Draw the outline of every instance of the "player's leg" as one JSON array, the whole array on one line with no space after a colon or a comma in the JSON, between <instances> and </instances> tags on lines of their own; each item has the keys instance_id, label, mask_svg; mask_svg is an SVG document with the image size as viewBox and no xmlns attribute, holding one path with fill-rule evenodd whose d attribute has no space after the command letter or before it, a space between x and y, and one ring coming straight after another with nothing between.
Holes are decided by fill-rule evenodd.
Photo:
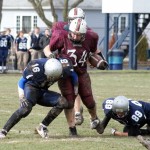
<instances>
[{"instance_id":1,"label":"player's leg","mask_svg":"<svg viewBox=\"0 0 150 150\"><path fill-rule=\"evenodd\" d=\"M138 135L137 138L141 144L149 150L150 150L150 143L149 139L147 139L140 135Z\"/></svg>"},{"instance_id":2,"label":"player's leg","mask_svg":"<svg viewBox=\"0 0 150 150\"><path fill-rule=\"evenodd\" d=\"M79 76L79 93L81 97L83 103L87 108L91 118L90 117L91 121L91 129L96 129L98 133L98 128L100 128L100 121L97 115L97 113L96 104L92 94L91 83L91 81L88 73L85 73Z\"/></svg>"},{"instance_id":3,"label":"player's leg","mask_svg":"<svg viewBox=\"0 0 150 150\"><path fill-rule=\"evenodd\" d=\"M7 60L8 54L8 50L9 49L5 50L4 50L3 54L4 52L3 59L3 73L6 73L7 68L6 67Z\"/></svg>"},{"instance_id":4,"label":"player's leg","mask_svg":"<svg viewBox=\"0 0 150 150\"><path fill-rule=\"evenodd\" d=\"M75 116L75 124L77 125L81 125L82 124L84 120L83 115L83 108L81 104L81 99L79 95L78 95L75 100L74 106Z\"/></svg>"},{"instance_id":5,"label":"player's leg","mask_svg":"<svg viewBox=\"0 0 150 150\"><path fill-rule=\"evenodd\" d=\"M31 112L32 108L32 104L26 100L25 99L26 103L26 106L22 106L12 114L12 115L8 120L4 126L1 132L0 133L0 139L2 138L6 138L5 137L12 127L18 123L21 119L27 116L29 116L27 115Z\"/></svg>"},{"instance_id":6,"label":"player's leg","mask_svg":"<svg viewBox=\"0 0 150 150\"><path fill-rule=\"evenodd\" d=\"M43 106L52 107L51 109L43 120L40 124L36 129L36 130L42 138L48 138L48 131L47 127L54 119L58 117L58 116L63 110L63 109L68 107L68 105L67 100L58 93L56 92L50 91L48 91L43 94L43 98L39 101L38 100L38 104L42 105Z\"/></svg>"},{"instance_id":7,"label":"player's leg","mask_svg":"<svg viewBox=\"0 0 150 150\"><path fill-rule=\"evenodd\" d=\"M75 122L74 117L75 119L74 112L74 103L75 99L76 95L75 97L73 86L70 78L68 78L66 79L68 80L64 79L59 80L58 84L62 94L66 99L68 103L68 108L64 110L67 121L69 128L69 135L72 136L77 136L77 131L75 126Z\"/></svg>"},{"instance_id":8,"label":"player's leg","mask_svg":"<svg viewBox=\"0 0 150 150\"><path fill-rule=\"evenodd\" d=\"M2 130L0 136L1 134L0 138L4 138L8 132L9 132L11 128L15 125L23 118L29 115L32 110L32 108L36 103L36 101L41 95L40 91L34 87L33 87L30 85L26 84L24 90L25 96L24 100L20 102L20 108L14 112L10 118L8 120L4 126ZM5 136L1 136L4 135L5 135Z\"/></svg>"}]
</instances>

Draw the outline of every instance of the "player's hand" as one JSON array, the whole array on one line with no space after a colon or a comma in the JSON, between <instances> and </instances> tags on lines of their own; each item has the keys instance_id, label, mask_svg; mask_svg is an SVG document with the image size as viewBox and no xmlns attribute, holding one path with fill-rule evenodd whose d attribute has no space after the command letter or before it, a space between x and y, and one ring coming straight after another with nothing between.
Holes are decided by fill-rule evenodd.
<instances>
[{"instance_id":1,"label":"player's hand","mask_svg":"<svg viewBox=\"0 0 150 150\"><path fill-rule=\"evenodd\" d=\"M26 99L25 98L21 98L20 101L20 106L23 107L27 107L28 105L28 103Z\"/></svg>"},{"instance_id":2,"label":"player's hand","mask_svg":"<svg viewBox=\"0 0 150 150\"><path fill-rule=\"evenodd\" d=\"M111 130L111 134L114 135L115 135L115 133L117 130L113 128Z\"/></svg>"},{"instance_id":3,"label":"player's hand","mask_svg":"<svg viewBox=\"0 0 150 150\"><path fill-rule=\"evenodd\" d=\"M56 58L55 54L51 53L48 58L52 59L50 58Z\"/></svg>"}]
</instances>

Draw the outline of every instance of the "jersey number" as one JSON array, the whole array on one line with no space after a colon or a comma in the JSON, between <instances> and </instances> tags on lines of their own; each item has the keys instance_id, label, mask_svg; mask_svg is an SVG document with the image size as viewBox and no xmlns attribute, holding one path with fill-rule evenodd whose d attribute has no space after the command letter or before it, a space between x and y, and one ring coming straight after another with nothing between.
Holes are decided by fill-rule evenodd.
<instances>
[{"instance_id":1,"label":"jersey number","mask_svg":"<svg viewBox=\"0 0 150 150\"><path fill-rule=\"evenodd\" d=\"M32 71L36 73L36 72L40 72L40 68L39 67L38 68L39 64L36 64L32 65Z\"/></svg>"},{"instance_id":2,"label":"jersey number","mask_svg":"<svg viewBox=\"0 0 150 150\"><path fill-rule=\"evenodd\" d=\"M131 118L136 122L138 122L141 117L142 117L142 113L140 111L136 110L134 116L133 114Z\"/></svg>"},{"instance_id":3,"label":"jersey number","mask_svg":"<svg viewBox=\"0 0 150 150\"><path fill-rule=\"evenodd\" d=\"M113 100L108 100L110 99L106 100L105 105L105 109L112 109Z\"/></svg>"},{"instance_id":4,"label":"jersey number","mask_svg":"<svg viewBox=\"0 0 150 150\"><path fill-rule=\"evenodd\" d=\"M80 66L84 66L84 64L86 61L86 59L87 55L86 50L83 52L81 57L79 61L77 62L77 57L75 53L76 51L76 49L71 49L73 50L68 50L68 53L72 53L70 55L70 57L74 58L74 61L76 63L72 66L77 66L77 63L79 63L82 65Z\"/></svg>"}]
</instances>

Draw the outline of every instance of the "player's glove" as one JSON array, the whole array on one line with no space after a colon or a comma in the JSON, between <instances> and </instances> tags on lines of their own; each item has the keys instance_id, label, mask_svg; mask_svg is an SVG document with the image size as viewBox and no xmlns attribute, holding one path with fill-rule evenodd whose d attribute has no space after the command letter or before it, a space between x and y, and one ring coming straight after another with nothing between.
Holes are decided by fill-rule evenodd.
<instances>
[{"instance_id":1,"label":"player's glove","mask_svg":"<svg viewBox=\"0 0 150 150\"><path fill-rule=\"evenodd\" d=\"M20 101L20 106L23 107L28 107L28 102L25 98L21 98Z\"/></svg>"},{"instance_id":2,"label":"player's glove","mask_svg":"<svg viewBox=\"0 0 150 150\"><path fill-rule=\"evenodd\" d=\"M52 59L50 58L56 58L55 54L51 53L48 58Z\"/></svg>"},{"instance_id":3,"label":"player's glove","mask_svg":"<svg viewBox=\"0 0 150 150\"><path fill-rule=\"evenodd\" d=\"M116 134L114 133L118 130L112 128L111 130L111 134L114 135Z\"/></svg>"}]
</instances>

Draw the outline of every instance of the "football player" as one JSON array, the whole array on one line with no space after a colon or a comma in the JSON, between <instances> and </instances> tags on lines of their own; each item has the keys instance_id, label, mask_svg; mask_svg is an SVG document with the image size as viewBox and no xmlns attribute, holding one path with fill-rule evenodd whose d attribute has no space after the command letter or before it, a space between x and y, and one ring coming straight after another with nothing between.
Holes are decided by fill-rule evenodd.
<instances>
[{"instance_id":1,"label":"football player","mask_svg":"<svg viewBox=\"0 0 150 150\"><path fill-rule=\"evenodd\" d=\"M91 52L95 53L97 49L98 35L93 32L89 30L87 30L87 25L85 20L80 18L77 18L72 21L71 22L69 26L69 32L67 32L63 30L57 30L53 31L49 47L49 56L53 55L53 53L51 52L58 50L59 52L59 57L66 57L72 61L74 68L74 69L78 76L79 82L79 91L78 91L84 105L87 107L91 117L91 128L97 130L99 127L100 121L97 115L96 110L96 106L95 101L93 97L91 86L91 81L89 75L87 71L87 62L86 62L90 53ZM58 82L62 94L68 101L68 109L65 109L65 112L69 127L70 135L77 135L77 131L76 130L73 112L74 102L76 97L74 94L71 82L68 80L61 80Z\"/></svg>"},{"instance_id":2,"label":"football player","mask_svg":"<svg viewBox=\"0 0 150 150\"><path fill-rule=\"evenodd\" d=\"M129 136L146 135L150 135L150 103L149 103L142 101L137 101L129 99L128 99L124 96L118 96L114 98L109 98L105 100L104 101L102 105L103 111L104 109L105 116L101 124L103 126L103 130L100 131L103 132L109 122L111 118L115 120L124 125L125 125L123 131L124 132L120 132L115 129L112 129L112 134L116 136ZM141 128L145 125L147 125L147 128L145 129Z\"/></svg>"},{"instance_id":3,"label":"football player","mask_svg":"<svg viewBox=\"0 0 150 150\"><path fill-rule=\"evenodd\" d=\"M85 12L80 8L73 8L69 11L68 16L68 22L57 22L53 25L52 29L52 33L56 30L63 30L64 33L65 31L67 35L69 30L69 25L71 22L73 20L77 18L85 19ZM83 107L81 105L81 99L79 95L76 98L74 105L75 115L75 124L77 125L81 125L83 123L84 119L82 114L83 112ZM97 45L97 40L98 36L95 32L91 30L92 29L88 27L89 32L91 32L91 37L93 35L93 42L96 41L95 45L96 43ZM53 57L50 51L49 46L49 44L46 48L45 46L44 52L47 57ZM100 54L98 55L103 56L101 52L98 53ZM65 111L66 115L68 115L67 111ZM70 120L71 122L73 121L71 120ZM95 41L94 39L95 37ZM68 116L67 118L69 118ZM71 124L70 122L69 124ZM93 34L92 33L93 32Z\"/></svg>"},{"instance_id":4,"label":"football player","mask_svg":"<svg viewBox=\"0 0 150 150\"><path fill-rule=\"evenodd\" d=\"M9 50L11 46L11 40L10 36L6 35L5 31L2 31L0 37L0 72L5 73L6 73L7 68L6 67L7 59Z\"/></svg>"},{"instance_id":5,"label":"football player","mask_svg":"<svg viewBox=\"0 0 150 150\"><path fill-rule=\"evenodd\" d=\"M43 58L41 59L36 59L29 62L23 73L23 77L19 80L18 85L18 90L20 102L20 108L14 112L4 126L1 132L0 133L0 139L5 138L7 134L14 125L18 123L21 119L29 115L32 110L32 107L38 104L43 106L52 107L52 108L44 119L40 124L40 126L36 129L39 134L44 138L48 138L48 133L47 126L61 113L64 108L68 108L68 102L67 102L65 97L61 96L62 95L58 93L53 91L49 91L48 88L53 84L59 80L60 78L64 78L71 77L72 81L70 81L74 84L75 90L76 91L77 91L78 79L72 67L70 62L66 59L59 59L59 60L52 58L53 59Z\"/></svg>"}]
</instances>

